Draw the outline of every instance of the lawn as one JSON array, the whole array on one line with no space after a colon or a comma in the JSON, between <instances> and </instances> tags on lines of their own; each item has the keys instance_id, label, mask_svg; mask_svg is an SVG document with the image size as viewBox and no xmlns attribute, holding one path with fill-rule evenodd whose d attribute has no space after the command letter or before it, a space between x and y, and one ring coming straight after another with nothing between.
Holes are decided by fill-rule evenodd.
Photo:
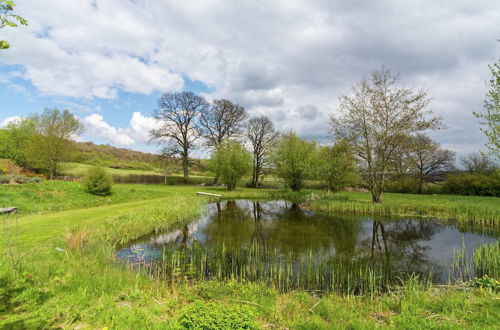
<instances>
[{"instance_id":1,"label":"lawn","mask_svg":"<svg viewBox=\"0 0 500 330\"><path fill-rule=\"evenodd\" d=\"M86 172L92 165L80 163L66 162L62 164L62 171L65 175L78 177L82 177ZM160 175L161 173L154 171L146 170L126 169L106 168L109 173L113 175L127 175L131 174L144 175Z\"/></svg>"},{"instance_id":2,"label":"lawn","mask_svg":"<svg viewBox=\"0 0 500 330\"><path fill-rule=\"evenodd\" d=\"M116 185L111 197L96 197L85 194L76 182L45 182L38 185L0 186L1 205L19 206L20 216L4 217L4 234L0 238L0 328L149 328L220 327L323 329L340 328L494 328L500 326L500 295L492 291L461 286L430 287L413 280L389 293L372 296L343 296L336 294L318 296L299 291L284 293L260 284L215 281L189 284L171 284L150 278L146 273L130 270L113 259L116 245L152 232L164 230L176 223L187 221L200 214L210 198L195 195L198 190L220 193L229 198L286 198L304 201L312 208L333 212L337 209L347 212L346 205L356 205L365 212L379 210L366 208L370 196L360 193L325 194L316 190L293 194L277 190L239 189L231 193L221 189L189 186ZM477 211L488 209L497 216L500 211L498 199L448 196L425 196L386 194L384 202L393 213L412 213L406 206L417 205L414 210L433 212L465 212L477 206ZM491 227L489 222L480 222Z\"/></svg>"}]
</instances>

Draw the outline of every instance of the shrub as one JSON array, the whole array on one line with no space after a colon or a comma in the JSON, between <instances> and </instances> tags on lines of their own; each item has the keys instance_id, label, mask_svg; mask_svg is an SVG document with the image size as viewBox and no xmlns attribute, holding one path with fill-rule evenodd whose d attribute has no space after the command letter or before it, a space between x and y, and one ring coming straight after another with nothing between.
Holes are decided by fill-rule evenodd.
<instances>
[{"instance_id":1,"label":"shrub","mask_svg":"<svg viewBox=\"0 0 500 330\"><path fill-rule=\"evenodd\" d=\"M0 175L0 184L4 184L15 183L20 184L35 183L39 183L43 180L42 179L38 177L29 177L21 175L12 175L8 174L10 175Z\"/></svg>"},{"instance_id":2,"label":"shrub","mask_svg":"<svg viewBox=\"0 0 500 330\"><path fill-rule=\"evenodd\" d=\"M252 158L248 151L239 143L234 141L229 141L220 145L213 153L211 159L211 165L216 176L221 178L223 183L226 184L229 190L235 189L237 182L250 170Z\"/></svg>"},{"instance_id":3,"label":"shrub","mask_svg":"<svg viewBox=\"0 0 500 330\"><path fill-rule=\"evenodd\" d=\"M317 178L323 181L328 191L338 191L356 184L358 178L357 176L356 161L347 143L343 141L341 141L331 146L325 146L319 147L318 157L317 161L318 165L317 172Z\"/></svg>"},{"instance_id":4,"label":"shrub","mask_svg":"<svg viewBox=\"0 0 500 330\"><path fill-rule=\"evenodd\" d=\"M187 329L257 329L258 327L254 320L256 315L254 309L247 306L226 306L217 303L198 301L195 302L183 308L178 320L180 325Z\"/></svg>"},{"instance_id":5,"label":"shrub","mask_svg":"<svg viewBox=\"0 0 500 330\"><path fill-rule=\"evenodd\" d=\"M113 178L104 168L95 166L89 169L82 180L82 184L85 190L89 193L94 195L105 196L110 194L113 182Z\"/></svg>"},{"instance_id":6,"label":"shrub","mask_svg":"<svg viewBox=\"0 0 500 330\"><path fill-rule=\"evenodd\" d=\"M16 165L13 160L7 159L0 159L0 175L7 174L19 174L22 172L22 168Z\"/></svg>"},{"instance_id":7,"label":"shrub","mask_svg":"<svg viewBox=\"0 0 500 330\"><path fill-rule=\"evenodd\" d=\"M471 173L464 173L462 174L458 174L450 175L443 186L443 192L452 194L467 195L490 196L500 196L500 175L497 173L488 175L477 173L469 174Z\"/></svg>"},{"instance_id":8,"label":"shrub","mask_svg":"<svg viewBox=\"0 0 500 330\"><path fill-rule=\"evenodd\" d=\"M272 152L271 158L276 170L275 174L284 181L287 186L290 186L293 191L300 191L304 184L305 180L313 179L317 170L317 146L315 142L304 140L298 137L294 132L290 132L281 136L280 140Z\"/></svg>"}]
</instances>

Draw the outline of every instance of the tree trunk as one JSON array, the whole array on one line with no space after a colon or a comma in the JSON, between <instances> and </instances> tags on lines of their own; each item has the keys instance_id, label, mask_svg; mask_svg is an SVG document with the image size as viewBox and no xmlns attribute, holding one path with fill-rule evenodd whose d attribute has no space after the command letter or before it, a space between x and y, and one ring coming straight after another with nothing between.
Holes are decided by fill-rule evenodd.
<instances>
[{"instance_id":1,"label":"tree trunk","mask_svg":"<svg viewBox=\"0 0 500 330\"><path fill-rule=\"evenodd\" d=\"M418 179L418 182L417 193L420 194L422 193L423 189L424 180L422 176L421 175Z\"/></svg>"},{"instance_id":2,"label":"tree trunk","mask_svg":"<svg viewBox=\"0 0 500 330\"><path fill-rule=\"evenodd\" d=\"M251 187L256 188L257 188L257 164L256 155L254 154L253 166L252 177Z\"/></svg>"},{"instance_id":3,"label":"tree trunk","mask_svg":"<svg viewBox=\"0 0 500 330\"><path fill-rule=\"evenodd\" d=\"M188 170L188 163L189 163L187 154L186 153L183 157L183 169L184 181L186 184L189 175Z\"/></svg>"},{"instance_id":4,"label":"tree trunk","mask_svg":"<svg viewBox=\"0 0 500 330\"><path fill-rule=\"evenodd\" d=\"M381 201L381 194L378 190L374 189L371 190L372 198L372 202L375 203L381 203L382 199Z\"/></svg>"}]
</instances>

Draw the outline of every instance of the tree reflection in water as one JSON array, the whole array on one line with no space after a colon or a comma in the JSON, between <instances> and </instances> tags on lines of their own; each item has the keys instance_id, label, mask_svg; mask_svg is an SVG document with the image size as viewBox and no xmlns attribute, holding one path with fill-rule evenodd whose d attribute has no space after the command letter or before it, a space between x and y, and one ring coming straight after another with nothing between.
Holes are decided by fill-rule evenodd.
<instances>
[{"instance_id":1,"label":"tree reflection in water","mask_svg":"<svg viewBox=\"0 0 500 330\"><path fill-rule=\"evenodd\" d=\"M430 247L437 244L434 237L443 230L449 235L457 232L454 228L432 220L368 218L362 218L351 216L334 216L316 213L300 207L298 204L284 201L261 202L257 201L225 201L210 205L206 216L164 234L154 236L145 243L135 243L121 253L125 255L143 250L147 251L151 259L161 259L167 251L171 257L176 250L186 254L185 260L206 260L204 271L208 275L210 267L219 267L220 263L210 264L213 258L220 258L225 266L234 267L242 274L249 270L252 276L265 276L278 263L278 272L284 267L286 272L295 272L312 264L316 276L322 276L321 285L331 280L333 276L349 278L353 275L372 273L382 283L392 283L400 279L404 280L414 273L425 279L432 274L434 282L446 282L449 265L435 258L436 250ZM473 234L467 234L470 239L480 239ZM199 252L205 256L193 255ZM242 260L247 257L253 260ZM233 276L225 272L225 276ZM254 271L254 266L260 269Z\"/></svg>"}]
</instances>

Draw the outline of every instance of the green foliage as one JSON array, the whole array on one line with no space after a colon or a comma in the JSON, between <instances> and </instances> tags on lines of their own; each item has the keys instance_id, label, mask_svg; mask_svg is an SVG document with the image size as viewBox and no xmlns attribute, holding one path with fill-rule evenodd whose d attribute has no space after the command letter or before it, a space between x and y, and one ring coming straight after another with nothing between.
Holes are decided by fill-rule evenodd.
<instances>
[{"instance_id":1,"label":"green foliage","mask_svg":"<svg viewBox=\"0 0 500 330\"><path fill-rule=\"evenodd\" d=\"M17 27L19 23L22 25L27 25L27 21L22 17L13 13L15 5L14 1L10 0L0 0L0 29L6 27ZM0 39L0 50L4 49L8 49L11 45L6 41Z\"/></svg>"},{"instance_id":2,"label":"green foliage","mask_svg":"<svg viewBox=\"0 0 500 330\"><path fill-rule=\"evenodd\" d=\"M488 276L489 275L484 275L483 277L474 279L469 281L468 284L469 286L477 288L486 289L497 291L500 291L500 282L497 280Z\"/></svg>"},{"instance_id":3,"label":"green foliage","mask_svg":"<svg viewBox=\"0 0 500 330\"><path fill-rule=\"evenodd\" d=\"M0 157L11 159L19 166L26 168L32 168L36 169L36 165L38 153L34 146L34 142L37 137L35 130L35 124L32 120L25 118L21 119L21 120L13 122L7 125L6 129L2 130L0 136Z\"/></svg>"},{"instance_id":4,"label":"green foliage","mask_svg":"<svg viewBox=\"0 0 500 330\"><path fill-rule=\"evenodd\" d=\"M479 113L475 112L474 115L478 118L482 120L481 122L485 127L481 129L488 139L488 143L486 145L490 154L498 160L500 160L500 59L497 62L489 66L492 76L489 82L489 89L486 96L486 100L484 102L485 113Z\"/></svg>"},{"instance_id":5,"label":"green foliage","mask_svg":"<svg viewBox=\"0 0 500 330\"><path fill-rule=\"evenodd\" d=\"M91 194L101 196L105 196L110 194L113 183L113 178L104 168L95 166L89 169L83 179L82 184L85 190L86 191Z\"/></svg>"},{"instance_id":6,"label":"green foliage","mask_svg":"<svg viewBox=\"0 0 500 330\"><path fill-rule=\"evenodd\" d=\"M464 173L460 174L453 174L448 177L442 188L443 192L452 194L465 195L490 196L500 196L500 173L495 173L490 175L486 175L478 173Z\"/></svg>"},{"instance_id":7,"label":"green foliage","mask_svg":"<svg viewBox=\"0 0 500 330\"><path fill-rule=\"evenodd\" d=\"M229 190L234 190L238 181L246 174L248 173L251 167L252 158L249 152L240 143L233 141L226 141L218 146L214 151L211 158L211 167L216 176L221 179L222 183L226 184Z\"/></svg>"},{"instance_id":8,"label":"green foliage","mask_svg":"<svg viewBox=\"0 0 500 330\"><path fill-rule=\"evenodd\" d=\"M356 183L358 178L357 174L356 161L347 143L342 141L332 146L324 146L319 148L318 163L318 171L317 178L323 180L328 190L338 191Z\"/></svg>"},{"instance_id":9,"label":"green foliage","mask_svg":"<svg viewBox=\"0 0 500 330\"><path fill-rule=\"evenodd\" d=\"M225 306L221 304L210 302L196 301L191 304L183 308L179 317L179 324L183 327L187 329L258 329L258 327L254 320L256 317L255 309L245 306Z\"/></svg>"},{"instance_id":10,"label":"green foliage","mask_svg":"<svg viewBox=\"0 0 500 330\"><path fill-rule=\"evenodd\" d=\"M474 265L475 271L479 276L484 275L488 275L496 279L500 280L500 241L494 243L488 244L484 244L476 248L474 252ZM500 283L499 288L500 290Z\"/></svg>"},{"instance_id":11,"label":"green foliage","mask_svg":"<svg viewBox=\"0 0 500 330\"><path fill-rule=\"evenodd\" d=\"M34 124L38 137L32 141L33 147L37 152L37 161L38 167L44 170L51 179L56 175L62 161L68 159L71 148L70 142L75 134L79 134L83 129L83 125L79 119L67 110L62 111L55 108L46 108L41 115L33 115L30 119Z\"/></svg>"},{"instance_id":12,"label":"green foliage","mask_svg":"<svg viewBox=\"0 0 500 330\"><path fill-rule=\"evenodd\" d=\"M37 177L31 177L20 175L14 175L8 174L10 175L0 175L0 184L4 184L15 183L19 184L34 183L38 183L42 182L41 178Z\"/></svg>"},{"instance_id":13,"label":"green foliage","mask_svg":"<svg viewBox=\"0 0 500 330\"><path fill-rule=\"evenodd\" d=\"M21 168L15 164L12 160L8 159L0 159L0 174L21 174L22 170L22 168Z\"/></svg>"},{"instance_id":14,"label":"green foliage","mask_svg":"<svg viewBox=\"0 0 500 330\"><path fill-rule=\"evenodd\" d=\"M300 191L304 185L304 181L308 179L313 179L316 172L317 164L317 147L315 142L301 139L293 132L282 135L274 150L273 149L271 158L276 170L276 175L282 179L283 179L286 185L291 187L292 191Z\"/></svg>"}]
</instances>

